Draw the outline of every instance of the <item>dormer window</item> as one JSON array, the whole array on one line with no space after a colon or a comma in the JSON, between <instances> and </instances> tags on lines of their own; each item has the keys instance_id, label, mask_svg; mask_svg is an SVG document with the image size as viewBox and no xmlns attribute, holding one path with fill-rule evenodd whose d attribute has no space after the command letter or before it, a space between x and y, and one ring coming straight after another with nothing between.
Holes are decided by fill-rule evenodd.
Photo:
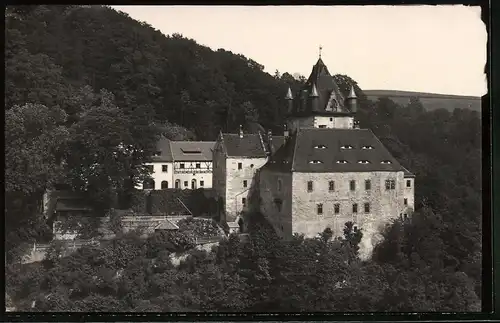
<instances>
[{"instance_id":1,"label":"dormer window","mask_svg":"<svg viewBox=\"0 0 500 323\"><path fill-rule=\"evenodd\" d=\"M314 148L319 149L324 149L328 148L324 145L317 145L315 146L314 147Z\"/></svg>"},{"instance_id":2,"label":"dormer window","mask_svg":"<svg viewBox=\"0 0 500 323\"><path fill-rule=\"evenodd\" d=\"M313 164L320 164L323 162L319 160L312 160L308 163Z\"/></svg>"},{"instance_id":3,"label":"dormer window","mask_svg":"<svg viewBox=\"0 0 500 323\"><path fill-rule=\"evenodd\" d=\"M161 151L155 151L153 155L156 157L161 156Z\"/></svg>"},{"instance_id":4,"label":"dormer window","mask_svg":"<svg viewBox=\"0 0 500 323\"><path fill-rule=\"evenodd\" d=\"M374 149L373 146L367 145L364 146L363 145L361 149L365 150L369 150Z\"/></svg>"},{"instance_id":5,"label":"dormer window","mask_svg":"<svg viewBox=\"0 0 500 323\"><path fill-rule=\"evenodd\" d=\"M353 149L353 146L349 145L345 145L341 146L341 149Z\"/></svg>"},{"instance_id":6,"label":"dormer window","mask_svg":"<svg viewBox=\"0 0 500 323\"><path fill-rule=\"evenodd\" d=\"M345 160L339 160L335 163L340 164L346 164L349 163Z\"/></svg>"},{"instance_id":7,"label":"dormer window","mask_svg":"<svg viewBox=\"0 0 500 323\"><path fill-rule=\"evenodd\" d=\"M380 163L382 164L391 164L393 163L389 160L385 160Z\"/></svg>"},{"instance_id":8,"label":"dormer window","mask_svg":"<svg viewBox=\"0 0 500 323\"><path fill-rule=\"evenodd\" d=\"M358 163L361 164L368 164L371 163L367 160L359 160Z\"/></svg>"}]
</instances>

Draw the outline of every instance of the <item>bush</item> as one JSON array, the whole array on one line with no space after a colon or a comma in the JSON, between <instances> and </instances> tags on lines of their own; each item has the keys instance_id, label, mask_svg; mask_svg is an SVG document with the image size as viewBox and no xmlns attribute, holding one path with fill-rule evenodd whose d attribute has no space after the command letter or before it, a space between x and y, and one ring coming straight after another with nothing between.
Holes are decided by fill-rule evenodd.
<instances>
[{"instance_id":1,"label":"bush","mask_svg":"<svg viewBox=\"0 0 500 323\"><path fill-rule=\"evenodd\" d=\"M179 226L180 231L190 234L198 238L205 238L216 237L220 235L220 230L216 222L212 220L199 219L195 218L188 218L179 221L177 225Z\"/></svg>"}]
</instances>

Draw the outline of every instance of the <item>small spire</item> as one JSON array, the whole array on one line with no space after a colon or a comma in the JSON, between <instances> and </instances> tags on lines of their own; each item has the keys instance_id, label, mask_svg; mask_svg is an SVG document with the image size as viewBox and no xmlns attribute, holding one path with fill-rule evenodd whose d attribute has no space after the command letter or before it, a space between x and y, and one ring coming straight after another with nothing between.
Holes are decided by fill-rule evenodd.
<instances>
[{"instance_id":1,"label":"small spire","mask_svg":"<svg viewBox=\"0 0 500 323\"><path fill-rule=\"evenodd\" d=\"M310 95L310 97L317 97L319 96L316 88L315 84L313 83Z\"/></svg>"},{"instance_id":2,"label":"small spire","mask_svg":"<svg viewBox=\"0 0 500 323\"><path fill-rule=\"evenodd\" d=\"M348 99L357 98L356 94L355 93L354 87L355 86L351 85L350 92L348 98Z\"/></svg>"},{"instance_id":3,"label":"small spire","mask_svg":"<svg viewBox=\"0 0 500 323\"><path fill-rule=\"evenodd\" d=\"M292 92L290 87L288 87L287 93L285 99L288 100L293 100L293 97Z\"/></svg>"},{"instance_id":4,"label":"small spire","mask_svg":"<svg viewBox=\"0 0 500 323\"><path fill-rule=\"evenodd\" d=\"M319 59L321 59L322 50L322 46L320 44L319 49Z\"/></svg>"}]
</instances>

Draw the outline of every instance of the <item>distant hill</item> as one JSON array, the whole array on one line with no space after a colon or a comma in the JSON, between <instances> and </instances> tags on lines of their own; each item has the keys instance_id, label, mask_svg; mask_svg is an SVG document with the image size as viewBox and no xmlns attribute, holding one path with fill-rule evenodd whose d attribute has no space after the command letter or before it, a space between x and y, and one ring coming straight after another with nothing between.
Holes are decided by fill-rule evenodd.
<instances>
[{"instance_id":1,"label":"distant hill","mask_svg":"<svg viewBox=\"0 0 500 323\"><path fill-rule=\"evenodd\" d=\"M406 105L411 97L418 97L427 110L435 110L439 108L444 108L452 112L456 108L464 108L473 110L481 113L481 97L468 96L450 95L404 91L382 90L363 90L368 99L372 100L376 100L381 97L388 97L395 102L402 105Z\"/></svg>"}]
</instances>

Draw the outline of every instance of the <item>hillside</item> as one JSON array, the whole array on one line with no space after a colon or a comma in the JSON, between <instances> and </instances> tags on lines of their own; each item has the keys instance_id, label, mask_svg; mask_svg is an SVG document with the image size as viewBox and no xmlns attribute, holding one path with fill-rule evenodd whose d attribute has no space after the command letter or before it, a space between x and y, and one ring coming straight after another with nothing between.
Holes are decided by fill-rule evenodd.
<instances>
[{"instance_id":1,"label":"hillside","mask_svg":"<svg viewBox=\"0 0 500 323\"><path fill-rule=\"evenodd\" d=\"M154 152L159 124L170 137L211 140L220 131L236 131L240 123L249 124L256 121L279 132L284 112L283 96L289 83L295 91L301 84L288 73L273 76L263 72L262 66L249 58L223 50L213 51L179 35L166 36L149 26L104 6L41 6L8 7L6 11L5 86L5 193L6 290L16 308L22 311L57 312L161 312L211 311L216 312L320 311L331 312L449 312L478 311L482 294L489 291L482 287L482 196L486 193L482 180L483 161L481 121L477 112L469 109L424 109L421 101L413 98L409 104L398 105L389 98L370 103L359 87L354 86L360 101L357 117L362 128L370 128L400 163L415 175L415 212L410 221L397 220L381 232L384 238L369 261L360 261L358 254L363 228L354 232L351 221L346 223L341 241L331 241L331 229L312 239L296 236L290 241L279 239L261 223L249 226L250 237L244 242L235 236L221 243L214 252L194 252L178 268L173 268L169 253L193 245L184 235L160 233L155 238L144 240L132 235L113 240L107 248L84 247L70 257L60 258L55 248L45 262L30 266L19 265L19 256L36 241L50 240L52 233L40 212L43 191L62 181L85 194L95 211L130 208L135 185L150 175L143 165ZM346 92L353 80L344 75L336 75L341 91ZM251 221L266 218L260 214L249 214Z\"/></svg>"},{"instance_id":2,"label":"hillside","mask_svg":"<svg viewBox=\"0 0 500 323\"><path fill-rule=\"evenodd\" d=\"M418 97L425 109L431 111L439 108L443 108L451 112L456 108L469 109L479 112L481 112L481 97L450 95L416 92L404 91L382 90L363 90L368 99L375 101L381 97L388 97L393 101L401 105L407 105L411 97Z\"/></svg>"}]
</instances>

